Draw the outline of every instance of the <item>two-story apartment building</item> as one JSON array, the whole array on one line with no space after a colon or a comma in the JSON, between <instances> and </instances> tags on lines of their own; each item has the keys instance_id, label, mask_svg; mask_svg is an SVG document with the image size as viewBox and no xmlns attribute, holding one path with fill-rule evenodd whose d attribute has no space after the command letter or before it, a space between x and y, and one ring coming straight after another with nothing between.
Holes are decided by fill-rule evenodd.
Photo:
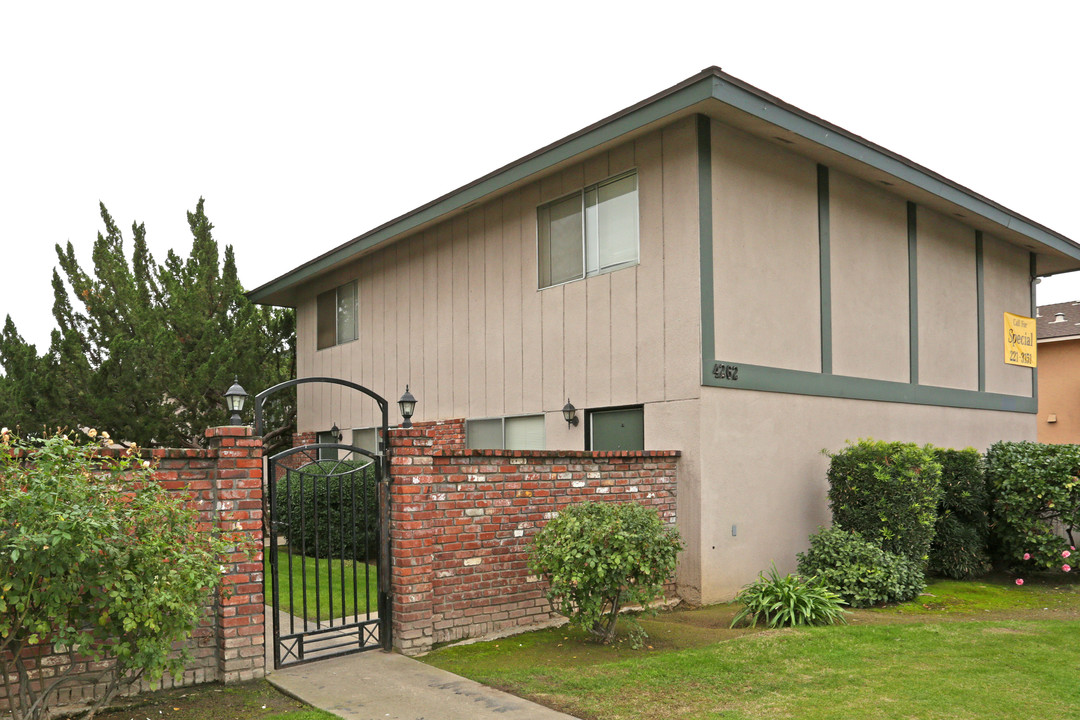
<instances>
[{"instance_id":1,"label":"two-story apartment building","mask_svg":"<svg viewBox=\"0 0 1080 720\"><path fill-rule=\"evenodd\" d=\"M341 376L396 399L408 384L419 401L415 420L465 418L471 447L681 450L677 515L686 546L678 576L681 595L696 602L728 599L771 561L788 570L812 531L829 523L822 451L866 436L982 449L999 439L1036 439L1034 371L1003 362L1003 312L1033 316L1033 277L1080 268L1080 245L894 153L772 97L714 67L296 267L251 293L254 301L297 308L298 376ZM353 429L357 445L372 445L375 410L332 389L304 386L299 395L299 430ZM569 400L585 422L569 426L561 411Z\"/></svg>"}]
</instances>

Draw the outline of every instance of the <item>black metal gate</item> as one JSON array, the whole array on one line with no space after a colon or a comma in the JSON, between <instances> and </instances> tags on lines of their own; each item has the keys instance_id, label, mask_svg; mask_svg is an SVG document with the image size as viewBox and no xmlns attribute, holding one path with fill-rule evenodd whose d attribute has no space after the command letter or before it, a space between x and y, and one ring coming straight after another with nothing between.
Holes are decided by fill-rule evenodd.
<instances>
[{"instance_id":1,"label":"black metal gate","mask_svg":"<svg viewBox=\"0 0 1080 720\"><path fill-rule=\"evenodd\" d=\"M262 434L263 404L271 394L300 384L317 382L342 385L366 394L380 406L382 424L376 453L345 443L314 443L291 448L269 458L265 469L266 487L269 499L269 543L265 549L269 558L274 668L367 650L391 648L391 599L389 591L389 539L385 529L389 516L389 460L386 442L388 423L388 401L368 389L345 380L320 377L299 379L280 384L258 394L255 399L256 434Z\"/></svg>"}]
</instances>

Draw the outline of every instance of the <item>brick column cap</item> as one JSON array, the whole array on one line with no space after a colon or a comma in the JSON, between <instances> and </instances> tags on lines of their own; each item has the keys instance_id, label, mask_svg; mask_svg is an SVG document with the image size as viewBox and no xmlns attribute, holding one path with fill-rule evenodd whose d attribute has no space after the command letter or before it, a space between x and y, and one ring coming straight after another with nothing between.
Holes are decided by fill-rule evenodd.
<instances>
[{"instance_id":1,"label":"brick column cap","mask_svg":"<svg viewBox=\"0 0 1080 720\"><path fill-rule=\"evenodd\" d=\"M205 434L206 438L223 437L248 437L253 435L253 428L250 426L233 426L225 426L211 427L206 429Z\"/></svg>"}]
</instances>

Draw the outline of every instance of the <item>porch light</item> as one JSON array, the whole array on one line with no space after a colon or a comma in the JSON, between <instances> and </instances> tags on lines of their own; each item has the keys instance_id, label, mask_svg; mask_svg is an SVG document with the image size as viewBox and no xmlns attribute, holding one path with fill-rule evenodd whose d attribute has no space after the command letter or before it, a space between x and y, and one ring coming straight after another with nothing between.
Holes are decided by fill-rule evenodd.
<instances>
[{"instance_id":1,"label":"porch light","mask_svg":"<svg viewBox=\"0 0 1080 720\"><path fill-rule=\"evenodd\" d=\"M340 443L342 439L342 434L335 422L332 426L330 433L331 437L335 442Z\"/></svg>"},{"instance_id":2,"label":"porch light","mask_svg":"<svg viewBox=\"0 0 1080 720\"><path fill-rule=\"evenodd\" d=\"M576 414L576 409L570 402L568 397L566 405L562 408L563 418L568 422L568 427L579 425L579 419Z\"/></svg>"},{"instance_id":3,"label":"porch light","mask_svg":"<svg viewBox=\"0 0 1080 720\"><path fill-rule=\"evenodd\" d=\"M400 413L405 420L400 427L407 428L412 427L411 418L414 413L417 400L411 393L407 384L405 392L401 397L398 402Z\"/></svg>"},{"instance_id":4,"label":"porch light","mask_svg":"<svg viewBox=\"0 0 1080 720\"><path fill-rule=\"evenodd\" d=\"M228 408L231 413L230 424L234 426L238 426L242 424L240 414L243 410L248 394L238 382L238 377L234 375L234 382L230 388L226 391L225 396Z\"/></svg>"}]
</instances>

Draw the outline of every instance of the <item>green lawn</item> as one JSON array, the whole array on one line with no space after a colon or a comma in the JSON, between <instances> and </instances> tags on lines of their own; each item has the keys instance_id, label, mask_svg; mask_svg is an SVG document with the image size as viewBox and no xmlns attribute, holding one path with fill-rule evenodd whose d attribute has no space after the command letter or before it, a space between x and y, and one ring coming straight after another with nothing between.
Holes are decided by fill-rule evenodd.
<instances>
[{"instance_id":1,"label":"green lawn","mask_svg":"<svg viewBox=\"0 0 1080 720\"><path fill-rule=\"evenodd\" d=\"M303 613L303 584L306 577L307 599L307 619L312 620L326 620L330 618L331 590L334 615L341 618L342 596L342 563L340 559L329 560L293 555L291 573L289 566L289 552L285 549L278 549L278 565L281 576L279 580L279 594L282 610L300 617ZM357 574L358 582L356 599L361 617L366 613L364 594L365 583L369 594L371 613L375 613L377 609L377 570L374 563L368 564L346 560L344 564L345 610L350 617L354 613L353 574ZM268 553L264 561L265 596L267 604L272 604L272 594L270 560ZM318 577L318 593L319 617L316 618L316 577ZM292 591L290 597L290 577Z\"/></svg>"},{"instance_id":2,"label":"green lawn","mask_svg":"<svg viewBox=\"0 0 1080 720\"><path fill-rule=\"evenodd\" d=\"M1080 718L1080 593L1076 585L1053 587L1030 582L1022 588L992 583L933 583L917 601L896 607L852 613L849 626L773 631L727 630L737 606L725 605L667 613L643 622L650 634L649 647L637 652L624 645L603 648L564 628L437 650L422 660L586 719L715 719L784 718L827 719Z\"/></svg>"}]
</instances>

